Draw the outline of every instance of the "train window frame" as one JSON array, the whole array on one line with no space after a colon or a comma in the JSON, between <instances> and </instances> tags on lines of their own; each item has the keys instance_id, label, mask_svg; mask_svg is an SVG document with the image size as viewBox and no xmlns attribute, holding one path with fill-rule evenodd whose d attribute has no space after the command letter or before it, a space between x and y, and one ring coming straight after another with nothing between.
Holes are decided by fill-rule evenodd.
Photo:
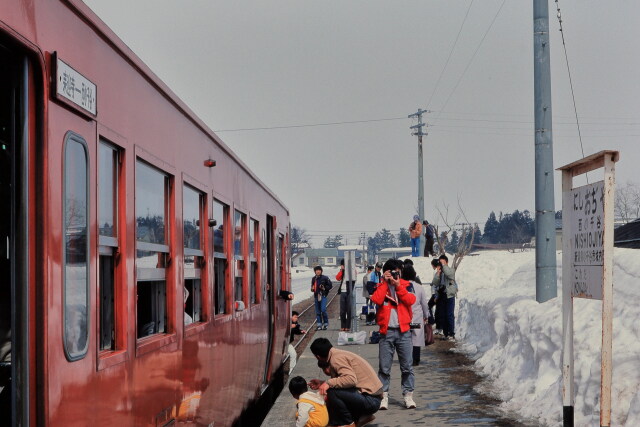
<instances>
[{"instance_id":1,"label":"train window frame","mask_svg":"<svg viewBox=\"0 0 640 427\"><path fill-rule=\"evenodd\" d=\"M251 305L255 305L259 303L261 298L260 291L260 254L261 250L260 241L260 221L250 215L248 229L249 233L248 237L249 269L249 293L248 300Z\"/></svg>"},{"instance_id":2,"label":"train window frame","mask_svg":"<svg viewBox=\"0 0 640 427\"><path fill-rule=\"evenodd\" d=\"M138 214L138 203L140 175L138 166L141 165L156 171L164 177L164 204L163 208L164 222L164 239L163 243L139 241L138 236L138 220L135 216L135 245L134 249L135 269L135 290L134 295L136 296L135 315L136 356L140 356L156 349L176 342L174 303L176 292L174 278L173 258L175 244L174 240L175 208L175 169L136 145L134 169L134 213ZM140 300L138 296L141 291L156 295L156 299L149 305L152 317L162 317L160 324L164 330L156 333L139 336L139 317ZM156 267L147 268L139 267L139 251L161 254ZM143 283L152 287L151 293L140 287ZM158 282L164 282L163 288ZM164 302L164 307L160 306L160 302ZM154 310L159 313L154 316ZM153 323L159 323L156 318Z\"/></svg>"},{"instance_id":3,"label":"train window frame","mask_svg":"<svg viewBox=\"0 0 640 427\"><path fill-rule=\"evenodd\" d=\"M248 215L236 206L234 207L233 224L234 231L233 236L233 255L234 263L233 298L234 304L239 301L243 303L245 307L248 306L247 302L247 257L246 255L247 251Z\"/></svg>"},{"instance_id":4,"label":"train window frame","mask_svg":"<svg viewBox=\"0 0 640 427\"><path fill-rule=\"evenodd\" d=\"M91 169L88 146L84 138L75 132L68 131L64 137L63 150L63 168L62 219L62 229L65 237L62 240L62 279L63 285L62 289L63 305L64 307L62 323L63 341L63 347L66 359L70 362L74 362L82 359L87 355L89 347L91 323L91 317L89 312L90 306L91 291L90 286L90 232L89 228L91 211L90 208L91 193L90 188L90 174ZM86 168L85 171L85 239L85 288L86 292L85 303L86 324L85 331L85 341L84 346L77 351L73 352L68 348L67 325L69 311L67 297L68 286L67 263L67 241L66 237L67 233L67 203L69 194L69 190L67 184L67 172L70 170L66 167L71 163L77 169L77 162L70 162L68 156L71 143L79 144L83 151Z\"/></svg>"},{"instance_id":5,"label":"train window frame","mask_svg":"<svg viewBox=\"0 0 640 427\"><path fill-rule=\"evenodd\" d=\"M104 136L100 134L97 143L97 206L97 262L97 323L96 327L97 333L98 369L102 369L124 360L125 356L117 360L110 360L116 355L124 353L126 349L126 330L123 324L123 310L121 306L126 292L122 289L123 280L120 276L120 254L121 236L125 234L121 227L124 222L120 220L119 216L124 209L122 203L124 199L121 195L123 182L124 149ZM101 214L103 207L103 203L100 186L105 177L101 176L103 165L103 149L110 150L109 156L112 163L111 175L112 185L111 206L113 223L112 228L112 236L101 234ZM108 328L112 334L110 348L105 348L105 332ZM110 320L104 310L104 302L106 298L110 298ZM110 281L109 292L105 289L105 281Z\"/></svg>"},{"instance_id":6,"label":"train window frame","mask_svg":"<svg viewBox=\"0 0 640 427\"><path fill-rule=\"evenodd\" d=\"M213 218L218 221L218 217L216 207L222 206L222 224L218 223L214 226L212 242L213 280L214 286L212 290L214 295L212 311L214 318L222 317L231 315L231 304L229 296L230 282L229 261L228 257L230 252L229 243L230 235L229 231L229 226L224 226L231 223L230 213L231 211L231 204L224 200L220 195L213 194L212 211ZM216 242L216 232L222 226L221 239L222 237L222 252L217 251ZM222 278L224 282L221 284L218 278ZM223 300L219 301L222 296Z\"/></svg>"},{"instance_id":7,"label":"train window frame","mask_svg":"<svg viewBox=\"0 0 640 427\"><path fill-rule=\"evenodd\" d=\"M190 315L192 322L188 324L184 323L184 315L183 318L183 325L185 330L190 330L199 326L207 322L208 318L207 289L206 290L207 276L207 267L208 263L207 254L208 216L207 192L194 185L183 175L182 189L183 193L182 201L183 259L183 299L177 298L177 301L183 301L182 313L187 313L187 301L190 301L192 309ZM188 247L185 236L185 195L187 191L193 191L198 197L199 226L200 230L199 243L200 249ZM187 269L187 258L193 257L193 267ZM184 299L184 288L189 291L188 300ZM192 292L195 287L197 292ZM188 285L187 281L192 282Z\"/></svg>"}]
</instances>

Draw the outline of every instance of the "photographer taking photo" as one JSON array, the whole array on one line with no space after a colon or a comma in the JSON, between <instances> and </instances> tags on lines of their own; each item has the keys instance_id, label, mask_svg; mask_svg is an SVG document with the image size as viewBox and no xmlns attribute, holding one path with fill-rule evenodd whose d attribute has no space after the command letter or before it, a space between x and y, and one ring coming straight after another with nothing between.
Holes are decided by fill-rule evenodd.
<instances>
[{"instance_id":1,"label":"photographer taking photo","mask_svg":"<svg viewBox=\"0 0 640 427\"><path fill-rule=\"evenodd\" d=\"M383 266L383 279L370 298L378 306L376 318L377 322L380 327L379 356L379 368L378 375L383 385L383 398L379 409L388 409L388 394L390 382L390 374L394 352L397 352L401 373L401 383L404 399L405 407L409 409L417 407L413 399L414 383L414 376L412 364L413 345L410 329L410 324L412 320L412 306L416 299L415 295L406 290L410 282L400 278L401 271L403 264L399 259L389 259Z\"/></svg>"}]
</instances>

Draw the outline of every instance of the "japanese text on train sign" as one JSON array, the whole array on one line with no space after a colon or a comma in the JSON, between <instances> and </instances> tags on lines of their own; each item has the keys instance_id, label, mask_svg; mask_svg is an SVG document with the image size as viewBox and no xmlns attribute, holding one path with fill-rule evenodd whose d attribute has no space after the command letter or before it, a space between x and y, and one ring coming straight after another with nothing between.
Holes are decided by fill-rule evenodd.
<instances>
[{"instance_id":1,"label":"japanese text on train sign","mask_svg":"<svg viewBox=\"0 0 640 427\"><path fill-rule=\"evenodd\" d=\"M572 296L593 299L602 299L603 262L604 246L604 180L596 183L576 188L571 191L571 203L569 207L570 227L572 270L571 284Z\"/></svg>"},{"instance_id":2,"label":"japanese text on train sign","mask_svg":"<svg viewBox=\"0 0 640 427\"><path fill-rule=\"evenodd\" d=\"M68 100L82 109L96 116L96 106L97 86L61 60L57 58L56 69L56 90L58 95Z\"/></svg>"}]
</instances>

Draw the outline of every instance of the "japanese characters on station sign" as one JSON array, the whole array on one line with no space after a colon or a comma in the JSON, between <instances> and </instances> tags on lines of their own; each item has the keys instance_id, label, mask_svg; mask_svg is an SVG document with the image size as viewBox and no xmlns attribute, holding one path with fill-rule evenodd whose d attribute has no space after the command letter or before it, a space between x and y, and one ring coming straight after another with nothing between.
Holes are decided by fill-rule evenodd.
<instances>
[{"instance_id":1,"label":"japanese characters on station sign","mask_svg":"<svg viewBox=\"0 0 640 427\"><path fill-rule=\"evenodd\" d=\"M572 273L571 282L572 296L593 299L602 299L604 240L604 180L593 184L583 186L571 190L571 203L569 211L571 228L570 233L571 245Z\"/></svg>"},{"instance_id":2,"label":"japanese characters on station sign","mask_svg":"<svg viewBox=\"0 0 640 427\"><path fill-rule=\"evenodd\" d=\"M57 95L71 102L92 115L96 116L97 90L97 86L57 57L56 60L56 91Z\"/></svg>"}]
</instances>

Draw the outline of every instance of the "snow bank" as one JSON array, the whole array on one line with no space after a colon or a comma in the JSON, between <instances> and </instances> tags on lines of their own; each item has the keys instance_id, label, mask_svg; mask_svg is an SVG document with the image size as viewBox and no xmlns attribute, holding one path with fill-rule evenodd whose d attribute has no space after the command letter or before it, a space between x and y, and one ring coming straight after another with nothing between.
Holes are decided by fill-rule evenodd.
<instances>
[{"instance_id":1,"label":"snow bank","mask_svg":"<svg viewBox=\"0 0 640 427\"><path fill-rule=\"evenodd\" d=\"M501 410L510 415L548 425L557 425L562 422L562 384L561 363L562 341L562 316L561 253L558 254L558 297L540 305L535 300L535 255L534 251L514 253L485 251L464 259L456 275L460 288L456 309L457 348L473 359L478 370L491 380L491 390L485 390L502 400ZM614 291L612 425L640 426L640 285L640 252L632 249L614 249ZM579 426L599 425L600 359L601 337L601 301L576 299L574 305L574 329L575 424ZM414 258L416 269L425 283L434 275L427 258Z\"/></svg>"}]
</instances>

